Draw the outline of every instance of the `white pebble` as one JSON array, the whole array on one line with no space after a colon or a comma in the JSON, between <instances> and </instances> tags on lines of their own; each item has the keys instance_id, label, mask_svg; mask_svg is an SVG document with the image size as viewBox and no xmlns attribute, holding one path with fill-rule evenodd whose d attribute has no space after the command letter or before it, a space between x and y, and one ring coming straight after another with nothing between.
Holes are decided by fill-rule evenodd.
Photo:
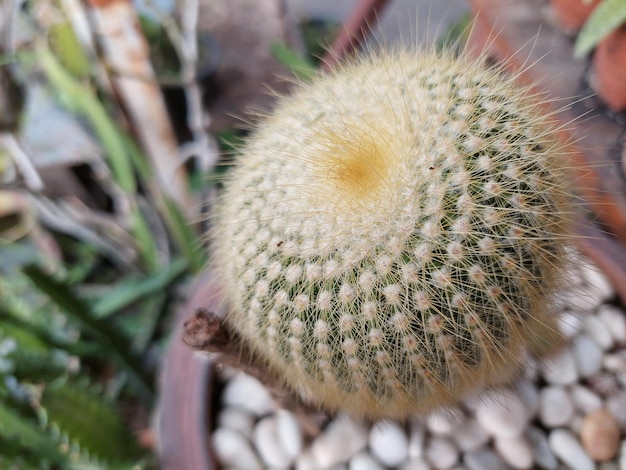
<instances>
[{"instance_id":1,"label":"white pebble","mask_svg":"<svg viewBox=\"0 0 626 470\"><path fill-rule=\"evenodd\" d=\"M579 413L575 413L572 417L568 424L564 427L567 427L576 434L578 435L583 421L583 415Z\"/></svg>"},{"instance_id":2,"label":"white pebble","mask_svg":"<svg viewBox=\"0 0 626 470\"><path fill-rule=\"evenodd\" d=\"M619 456L619 469L622 470L626 470L626 439L621 442Z\"/></svg>"},{"instance_id":3,"label":"white pebble","mask_svg":"<svg viewBox=\"0 0 626 470\"><path fill-rule=\"evenodd\" d=\"M591 316L587 318L585 324L585 328L591 338L605 351L609 349L613 346L613 339L609 329L604 322L601 321L597 316Z\"/></svg>"},{"instance_id":4,"label":"white pebble","mask_svg":"<svg viewBox=\"0 0 626 470\"><path fill-rule=\"evenodd\" d=\"M251 447L250 443L246 438L236 431L228 428L218 428L212 434L212 440L213 448L218 459L224 466L231 466L237 468L255 470L261 470L263 466Z\"/></svg>"},{"instance_id":5,"label":"white pebble","mask_svg":"<svg viewBox=\"0 0 626 470\"><path fill-rule=\"evenodd\" d=\"M570 391L570 395L577 409L583 413L586 414L601 408L603 404L601 398L587 387L583 385L576 384L571 387Z\"/></svg>"},{"instance_id":6,"label":"white pebble","mask_svg":"<svg viewBox=\"0 0 626 470\"><path fill-rule=\"evenodd\" d=\"M583 328L583 323L580 312L574 312L567 310L559 315L558 319L558 323L559 329L563 335L567 338L572 338L578 334Z\"/></svg>"},{"instance_id":7,"label":"white pebble","mask_svg":"<svg viewBox=\"0 0 626 470\"><path fill-rule=\"evenodd\" d=\"M275 410L275 406L268 392L258 380L244 373L239 373L230 380L225 387L222 393L222 400L224 405L228 406L239 407L248 411L258 417L265 415Z\"/></svg>"},{"instance_id":8,"label":"white pebble","mask_svg":"<svg viewBox=\"0 0 626 470\"><path fill-rule=\"evenodd\" d=\"M553 452L550 447L548 440L543 430L536 427L531 426L526 431L525 435L533 451L533 459L538 465L540 467L547 470L556 470L558 467L558 462Z\"/></svg>"},{"instance_id":9,"label":"white pebble","mask_svg":"<svg viewBox=\"0 0 626 470\"><path fill-rule=\"evenodd\" d=\"M500 456L491 450L486 448L482 448L464 454L463 461L468 470L508 470L508 466L504 462Z\"/></svg>"},{"instance_id":10,"label":"white pebble","mask_svg":"<svg viewBox=\"0 0 626 470\"><path fill-rule=\"evenodd\" d=\"M562 426L569 422L574 414L574 404L566 391L563 387L554 385L543 388L540 392L540 405L539 416L541 421L546 427L550 428Z\"/></svg>"},{"instance_id":11,"label":"white pebble","mask_svg":"<svg viewBox=\"0 0 626 470\"><path fill-rule=\"evenodd\" d=\"M384 470L384 468L371 456L366 452L362 451L352 457L349 464L349 470Z\"/></svg>"},{"instance_id":12,"label":"white pebble","mask_svg":"<svg viewBox=\"0 0 626 470\"><path fill-rule=\"evenodd\" d=\"M575 383L578 379L574 358L569 349L565 349L564 351L543 361L541 366L542 374L546 381L551 384L564 385Z\"/></svg>"},{"instance_id":13,"label":"white pebble","mask_svg":"<svg viewBox=\"0 0 626 470\"><path fill-rule=\"evenodd\" d=\"M397 423L389 421L380 421L372 426L369 436L369 446L374 457L384 465L388 467L396 467L406 459L408 455L408 439L406 433Z\"/></svg>"},{"instance_id":14,"label":"white pebble","mask_svg":"<svg viewBox=\"0 0 626 470\"><path fill-rule=\"evenodd\" d=\"M493 392L477 409L476 412L476 417L479 423L488 434L496 436L514 436L520 434L526 426L529 418L527 411L517 395L511 390Z\"/></svg>"},{"instance_id":15,"label":"white pebble","mask_svg":"<svg viewBox=\"0 0 626 470\"><path fill-rule=\"evenodd\" d=\"M611 414L616 418L620 425L621 429L626 429L626 391L622 390L610 396L606 400L606 407Z\"/></svg>"},{"instance_id":16,"label":"white pebble","mask_svg":"<svg viewBox=\"0 0 626 470\"><path fill-rule=\"evenodd\" d=\"M279 441L277 433L277 424L275 415L271 415L258 422L253 432L252 440L261 458L268 467L284 468L290 466L295 458L288 455Z\"/></svg>"},{"instance_id":17,"label":"white pebble","mask_svg":"<svg viewBox=\"0 0 626 470\"><path fill-rule=\"evenodd\" d=\"M455 429L462 425L463 417L464 419L462 412L457 408L452 408L448 409L433 412L426 417L426 425L429 431L435 434L450 434Z\"/></svg>"},{"instance_id":18,"label":"white pebble","mask_svg":"<svg viewBox=\"0 0 626 470\"><path fill-rule=\"evenodd\" d=\"M603 302L612 298L615 293L612 284L603 272L598 268L594 266L584 266L581 271L581 272L585 279L589 284L589 289L594 296Z\"/></svg>"},{"instance_id":19,"label":"white pebble","mask_svg":"<svg viewBox=\"0 0 626 470\"><path fill-rule=\"evenodd\" d=\"M626 375L626 357L623 352L615 354L608 354L604 356L602 366L603 364L603 368L610 372L620 375Z\"/></svg>"},{"instance_id":20,"label":"white pebble","mask_svg":"<svg viewBox=\"0 0 626 470\"><path fill-rule=\"evenodd\" d=\"M435 469L442 470L451 468L456 463L459 458L459 452L449 438L442 436L434 436L428 442L425 449L425 456Z\"/></svg>"},{"instance_id":21,"label":"white pebble","mask_svg":"<svg viewBox=\"0 0 626 470\"><path fill-rule=\"evenodd\" d=\"M530 445L524 436L516 436L512 437L497 437L495 440L495 448L506 463L510 465L511 467L519 469L528 469L532 467L533 461L533 453Z\"/></svg>"},{"instance_id":22,"label":"white pebble","mask_svg":"<svg viewBox=\"0 0 626 470\"><path fill-rule=\"evenodd\" d=\"M356 421L346 415L340 415L332 421L314 441L311 446L311 452L318 468L332 467L343 462L347 462L352 456L364 448L367 444L368 435L367 430L362 423Z\"/></svg>"},{"instance_id":23,"label":"white pebble","mask_svg":"<svg viewBox=\"0 0 626 470\"><path fill-rule=\"evenodd\" d=\"M581 288L583 289L575 289L565 292L563 296L563 300L566 307L576 311L585 312L591 312L602 303L602 300L590 289Z\"/></svg>"},{"instance_id":24,"label":"white pebble","mask_svg":"<svg viewBox=\"0 0 626 470\"><path fill-rule=\"evenodd\" d=\"M457 428L452 434L452 436L459 448L464 452L476 449L486 444L490 438L484 430L475 419L467 419L461 427Z\"/></svg>"},{"instance_id":25,"label":"white pebble","mask_svg":"<svg viewBox=\"0 0 626 470\"><path fill-rule=\"evenodd\" d=\"M278 439L284 451L293 459L294 459L298 456L302 449L303 444L302 439L301 427L294 415L290 412L286 410L278 410L276 414L276 431Z\"/></svg>"},{"instance_id":26,"label":"white pebble","mask_svg":"<svg viewBox=\"0 0 626 470\"><path fill-rule=\"evenodd\" d=\"M610 332L615 342L621 344L626 343L626 314L623 310L611 305L601 305L598 310L597 316L605 325Z\"/></svg>"},{"instance_id":27,"label":"white pebble","mask_svg":"<svg viewBox=\"0 0 626 470\"><path fill-rule=\"evenodd\" d=\"M307 449L298 456L295 465L295 470L319 470L319 464L317 463L315 458L310 450L311 449Z\"/></svg>"},{"instance_id":28,"label":"white pebble","mask_svg":"<svg viewBox=\"0 0 626 470\"><path fill-rule=\"evenodd\" d=\"M573 340L572 351L577 368L580 377L587 378L598 372L602 368L603 351L593 339L586 335L579 335Z\"/></svg>"},{"instance_id":29,"label":"white pebble","mask_svg":"<svg viewBox=\"0 0 626 470\"><path fill-rule=\"evenodd\" d=\"M254 418L248 411L235 407L225 407L220 410L217 419L217 426L229 428L237 431L245 437L249 438L254 427Z\"/></svg>"},{"instance_id":30,"label":"white pebble","mask_svg":"<svg viewBox=\"0 0 626 470\"><path fill-rule=\"evenodd\" d=\"M415 420L410 424L409 438L408 445L408 459L420 459L423 455L425 432L424 426L420 423Z\"/></svg>"},{"instance_id":31,"label":"white pebble","mask_svg":"<svg viewBox=\"0 0 626 470\"><path fill-rule=\"evenodd\" d=\"M520 380L514 384L515 389L521 401L524 405L530 418L533 418L539 410L540 404L539 392L536 385L530 381Z\"/></svg>"},{"instance_id":32,"label":"white pebble","mask_svg":"<svg viewBox=\"0 0 626 470\"><path fill-rule=\"evenodd\" d=\"M431 470L430 466L427 462L420 458L412 458L405 462L398 470Z\"/></svg>"},{"instance_id":33,"label":"white pebble","mask_svg":"<svg viewBox=\"0 0 626 470\"><path fill-rule=\"evenodd\" d=\"M479 407L483 406L486 399L484 393L477 392L479 393L474 393L467 395L462 398L462 402L465 407L470 411L475 412Z\"/></svg>"},{"instance_id":34,"label":"white pebble","mask_svg":"<svg viewBox=\"0 0 626 470\"><path fill-rule=\"evenodd\" d=\"M554 453L559 459L573 470L594 470L595 466L594 463L585 452L580 443L572 432L565 429L559 428L552 431L549 436L549 444Z\"/></svg>"},{"instance_id":35,"label":"white pebble","mask_svg":"<svg viewBox=\"0 0 626 470\"><path fill-rule=\"evenodd\" d=\"M524 356L521 362L523 366L522 373L520 379L532 382L535 382L539 376L539 363L536 357L525 351Z\"/></svg>"}]
</instances>

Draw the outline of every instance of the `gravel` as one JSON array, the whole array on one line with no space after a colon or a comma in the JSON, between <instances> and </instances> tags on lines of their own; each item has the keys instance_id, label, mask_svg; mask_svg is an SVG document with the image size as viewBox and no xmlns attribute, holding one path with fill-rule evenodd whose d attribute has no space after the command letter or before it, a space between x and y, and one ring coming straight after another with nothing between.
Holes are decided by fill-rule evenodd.
<instances>
[{"instance_id":1,"label":"gravel","mask_svg":"<svg viewBox=\"0 0 626 470\"><path fill-rule=\"evenodd\" d=\"M605 277L591 265L584 265L573 279L575 292L563 292L559 327L568 339L568 346L557 355L543 362L529 355L526 370L511 384L491 389L464 399L455 406L423 416L408 417L406 424L384 421L369 424L340 413L313 438L306 438L297 419L290 411L276 409L264 388L254 379L239 373L225 374L221 403L211 441L222 468L265 468L307 470L380 470L394 468L405 470L445 469L492 470L531 469L559 470L626 469L626 312L614 302L616 293Z\"/></svg>"}]
</instances>

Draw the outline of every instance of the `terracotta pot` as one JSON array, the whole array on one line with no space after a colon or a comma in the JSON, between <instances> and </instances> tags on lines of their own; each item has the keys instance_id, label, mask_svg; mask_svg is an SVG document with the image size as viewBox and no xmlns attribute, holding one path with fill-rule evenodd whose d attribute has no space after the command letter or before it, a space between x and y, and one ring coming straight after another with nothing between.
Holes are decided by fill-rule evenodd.
<instances>
[{"instance_id":1,"label":"terracotta pot","mask_svg":"<svg viewBox=\"0 0 626 470\"><path fill-rule=\"evenodd\" d=\"M557 17L561 27L570 32L577 32L583 25L593 10L601 0L593 0L585 3L583 0L551 0L551 6Z\"/></svg>"},{"instance_id":2,"label":"terracotta pot","mask_svg":"<svg viewBox=\"0 0 626 470\"><path fill-rule=\"evenodd\" d=\"M596 90L603 101L614 111L621 111L626 109L626 25L623 25L600 42L596 47L592 62L593 68L592 85Z\"/></svg>"}]
</instances>

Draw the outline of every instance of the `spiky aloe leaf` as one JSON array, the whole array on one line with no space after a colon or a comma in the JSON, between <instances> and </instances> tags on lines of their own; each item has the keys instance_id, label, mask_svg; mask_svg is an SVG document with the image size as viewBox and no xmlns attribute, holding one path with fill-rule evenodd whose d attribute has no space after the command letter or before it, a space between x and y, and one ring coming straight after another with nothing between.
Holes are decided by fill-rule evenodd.
<instances>
[{"instance_id":1,"label":"spiky aloe leaf","mask_svg":"<svg viewBox=\"0 0 626 470\"><path fill-rule=\"evenodd\" d=\"M578 59L590 52L598 43L601 40L626 21L626 0L603 0L594 10L580 32L576 41L574 54Z\"/></svg>"},{"instance_id":2,"label":"spiky aloe leaf","mask_svg":"<svg viewBox=\"0 0 626 470\"><path fill-rule=\"evenodd\" d=\"M2 438L0 441L0 468L7 470L39 470L42 468L40 460L38 456L32 453L32 449L29 449L23 446L19 439L15 438Z\"/></svg>"},{"instance_id":3,"label":"spiky aloe leaf","mask_svg":"<svg viewBox=\"0 0 626 470\"><path fill-rule=\"evenodd\" d=\"M68 355L62 351L58 350L52 350L46 353L38 352L22 348L19 348L10 354L9 358L13 363L13 369L12 374L19 380L33 383L42 382L48 382L65 376L68 371Z\"/></svg>"},{"instance_id":4,"label":"spiky aloe leaf","mask_svg":"<svg viewBox=\"0 0 626 470\"><path fill-rule=\"evenodd\" d=\"M135 439L121 417L118 410L100 394L89 388L70 382L66 382L59 386L47 386L41 397L40 404L45 411L49 422L57 426L61 434L66 436L72 444L76 444L82 452L101 461L112 462L122 462L133 461L141 457L141 452Z\"/></svg>"},{"instance_id":5,"label":"spiky aloe leaf","mask_svg":"<svg viewBox=\"0 0 626 470\"><path fill-rule=\"evenodd\" d=\"M0 442L10 442L14 445L19 445L24 457L30 459L31 455L38 460L39 465L51 464L62 465L66 464L68 460L67 456L60 451L59 446L55 439L45 430L36 424L24 418L13 410L0 403Z\"/></svg>"},{"instance_id":6,"label":"spiky aloe leaf","mask_svg":"<svg viewBox=\"0 0 626 470\"><path fill-rule=\"evenodd\" d=\"M90 334L103 349L110 352L112 358L123 371L127 373L135 386L137 391L146 402L150 403L153 398L153 388L150 378L142 366L140 358L132 351L129 340L112 321L97 318L93 313L91 306L82 298L77 295L69 286L47 274L34 264L24 267L24 272L34 284L65 312L69 318L79 325L81 329Z\"/></svg>"},{"instance_id":7,"label":"spiky aloe leaf","mask_svg":"<svg viewBox=\"0 0 626 470\"><path fill-rule=\"evenodd\" d=\"M46 352L48 348L44 341L31 332L12 321L14 319L8 318L4 315L2 307L0 307L0 338L13 338L20 347L41 353Z\"/></svg>"}]
</instances>

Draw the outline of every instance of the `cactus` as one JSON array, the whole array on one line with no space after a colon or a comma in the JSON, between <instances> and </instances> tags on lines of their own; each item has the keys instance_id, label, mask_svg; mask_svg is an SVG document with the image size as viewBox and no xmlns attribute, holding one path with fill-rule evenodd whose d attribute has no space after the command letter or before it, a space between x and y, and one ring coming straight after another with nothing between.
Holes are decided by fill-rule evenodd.
<instances>
[{"instance_id":1,"label":"cactus","mask_svg":"<svg viewBox=\"0 0 626 470\"><path fill-rule=\"evenodd\" d=\"M285 96L244 145L238 166L228 175L215 213L212 234L213 261L228 308L227 321L289 387L329 410L340 409L373 418L401 418L451 403L468 393L512 376L528 346L546 354L560 339L552 317L559 279L568 262L566 248L570 239L571 196L562 164L566 148L555 138L556 126L529 89L516 86L515 79L466 56L454 57L445 53L394 50L355 59Z\"/></svg>"}]
</instances>

